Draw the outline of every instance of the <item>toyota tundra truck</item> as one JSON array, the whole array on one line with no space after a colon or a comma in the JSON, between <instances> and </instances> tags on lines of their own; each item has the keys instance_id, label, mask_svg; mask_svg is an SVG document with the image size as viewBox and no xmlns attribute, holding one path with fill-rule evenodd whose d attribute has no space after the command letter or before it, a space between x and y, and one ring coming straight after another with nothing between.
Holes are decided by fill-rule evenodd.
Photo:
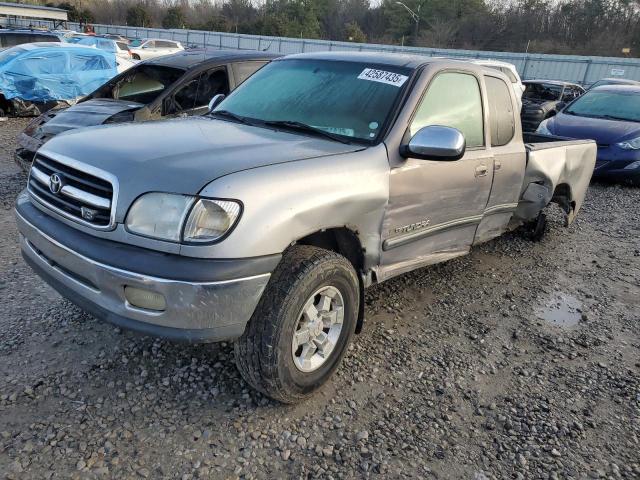
<instances>
[{"instance_id":1,"label":"toyota tundra truck","mask_svg":"<svg viewBox=\"0 0 640 480\"><path fill-rule=\"evenodd\" d=\"M472 247L525 224L540 222L542 211L551 201L561 205L569 225L581 207L595 163L596 145L591 141L564 141L542 136L523 137L515 96L504 73L467 62L405 55L333 52L293 55L268 64L227 97L215 96L205 117L85 128L56 136L37 151L26 188L17 199L16 214L23 257L40 276L64 296L98 318L144 334L189 342L234 341L237 367L248 384L269 397L289 404L306 398L325 383L337 369L353 337L364 325L364 289L403 273L467 254Z\"/></svg>"}]
</instances>

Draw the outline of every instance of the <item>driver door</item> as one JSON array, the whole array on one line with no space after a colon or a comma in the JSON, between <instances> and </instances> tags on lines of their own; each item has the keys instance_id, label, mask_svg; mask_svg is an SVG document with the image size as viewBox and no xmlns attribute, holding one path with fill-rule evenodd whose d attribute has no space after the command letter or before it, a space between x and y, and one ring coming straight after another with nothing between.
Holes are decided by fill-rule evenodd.
<instances>
[{"instance_id":1,"label":"driver door","mask_svg":"<svg viewBox=\"0 0 640 480\"><path fill-rule=\"evenodd\" d=\"M479 78L469 72L445 71L437 74L430 82L415 112L409 127L409 138L422 128L431 125L446 126L456 128L464 135L466 142L466 152L460 160L435 160L410 158L390 171L389 202L383 222L381 263L378 274L380 281L416 268L458 256L468 252L488 201L493 177L493 158L486 140L482 95Z\"/></svg>"}]
</instances>

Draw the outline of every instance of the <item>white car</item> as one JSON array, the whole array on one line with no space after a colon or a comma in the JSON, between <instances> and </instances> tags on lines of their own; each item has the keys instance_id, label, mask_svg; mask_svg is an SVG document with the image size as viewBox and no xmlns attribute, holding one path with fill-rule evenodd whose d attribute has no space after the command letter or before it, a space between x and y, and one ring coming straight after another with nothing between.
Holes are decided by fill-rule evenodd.
<instances>
[{"instance_id":1,"label":"white car","mask_svg":"<svg viewBox=\"0 0 640 480\"><path fill-rule=\"evenodd\" d=\"M115 54L118 59L130 61L133 58L125 42L117 41L110 39L94 36L88 36L74 43L77 45L83 45L98 48Z\"/></svg>"},{"instance_id":2,"label":"white car","mask_svg":"<svg viewBox=\"0 0 640 480\"><path fill-rule=\"evenodd\" d=\"M118 73L121 73L127 70L132 67L137 63L134 61L117 56L116 57L116 61Z\"/></svg>"},{"instance_id":3,"label":"white car","mask_svg":"<svg viewBox=\"0 0 640 480\"><path fill-rule=\"evenodd\" d=\"M135 39L128 45L133 59L138 60L144 60L177 53L184 50L184 47L178 42L170 40L160 39Z\"/></svg>"},{"instance_id":4,"label":"white car","mask_svg":"<svg viewBox=\"0 0 640 480\"><path fill-rule=\"evenodd\" d=\"M471 62L480 65L481 65L501 71L508 77L511 83L520 107L522 106L522 98L525 88L518 73L516 68L513 64L505 62L492 60L474 60Z\"/></svg>"}]
</instances>

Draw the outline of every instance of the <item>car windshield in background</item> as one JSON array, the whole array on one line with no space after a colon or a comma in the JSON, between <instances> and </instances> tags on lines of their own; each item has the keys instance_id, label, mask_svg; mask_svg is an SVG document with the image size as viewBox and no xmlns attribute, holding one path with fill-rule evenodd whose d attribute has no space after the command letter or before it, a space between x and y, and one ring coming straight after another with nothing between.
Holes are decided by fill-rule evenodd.
<instances>
[{"instance_id":1,"label":"car windshield in background","mask_svg":"<svg viewBox=\"0 0 640 480\"><path fill-rule=\"evenodd\" d=\"M582 96L563 112L572 115L596 118L602 118L635 122L640 122L640 96L636 93L624 93L601 91L591 91Z\"/></svg>"},{"instance_id":2,"label":"car windshield in background","mask_svg":"<svg viewBox=\"0 0 640 480\"><path fill-rule=\"evenodd\" d=\"M549 83L525 83L526 88L523 94L523 98L550 100L559 100L563 89L562 85L558 85Z\"/></svg>"},{"instance_id":3,"label":"car windshield in background","mask_svg":"<svg viewBox=\"0 0 640 480\"><path fill-rule=\"evenodd\" d=\"M184 70L176 68L152 65L143 65L128 72L115 83L109 83L97 91L92 98L112 98L118 100L124 100L147 104L153 101L168 87L175 82L184 74Z\"/></svg>"},{"instance_id":4,"label":"car windshield in background","mask_svg":"<svg viewBox=\"0 0 640 480\"><path fill-rule=\"evenodd\" d=\"M265 122L281 122L309 126L317 130L342 137L346 140L355 139L372 142L377 139L395 104L405 86L411 73L410 69L353 62L293 59L273 62L260 69L217 107L216 111L220 117L225 113L258 124Z\"/></svg>"}]
</instances>

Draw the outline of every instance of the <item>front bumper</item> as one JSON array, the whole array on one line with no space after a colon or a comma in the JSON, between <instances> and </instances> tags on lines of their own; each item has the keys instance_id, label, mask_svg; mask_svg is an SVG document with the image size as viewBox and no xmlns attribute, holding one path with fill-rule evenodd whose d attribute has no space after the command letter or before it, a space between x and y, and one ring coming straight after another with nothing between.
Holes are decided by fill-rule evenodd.
<instances>
[{"instance_id":1,"label":"front bumper","mask_svg":"<svg viewBox=\"0 0 640 480\"><path fill-rule=\"evenodd\" d=\"M19 230L22 253L27 263L48 283L62 295L97 317L125 328L160 337L191 342L209 342L233 339L241 336L270 278L270 271L254 271L250 276L210 281L188 281L171 277L188 277L192 268L196 278L202 277L203 270L198 261L206 265L215 279L217 262L224 262L220 267L226 274L235 270L229 267L229 261L187 258L174 255L163 255L159 257L157 252L135 247L137 254L131 264L144 265L144 258L155 260L153 268L157 269L163 257L171 257L170 269L160 277L116 267L95 259L101 257L101 251L91 258L74 250L52 236L59 230L61 238L70 239L69 234L83 237L83 244L100 250L102 240L77 231L49 217L33 206L25 194L20 195L16 208L16 217ZM155 311L134 307L125 299L124 286L136 287L159 293L166 299L165 311ZM267 262L263 260L257 261L258 268L264 270L280 258L275 257ZM242 265L242 271L249 273L246 260L238 260ZM130 245L122 245L123 248L132 249Z\"/></svg>"}]
</instances>

